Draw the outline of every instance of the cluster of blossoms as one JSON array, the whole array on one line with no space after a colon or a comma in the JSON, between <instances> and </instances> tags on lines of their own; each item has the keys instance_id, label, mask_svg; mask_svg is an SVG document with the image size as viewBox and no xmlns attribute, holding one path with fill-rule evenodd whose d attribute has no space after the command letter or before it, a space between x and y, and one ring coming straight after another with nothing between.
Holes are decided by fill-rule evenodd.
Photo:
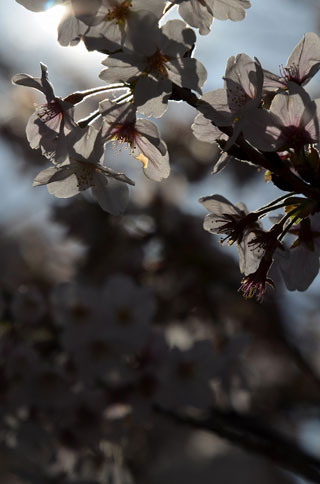
<instances>
[{"instance_id":1,"label":"cluster of blossoms","mask_svg":"<svg viewBox=\"0 0 320 484\"><path fill-rule=\"evenodd\" d=\"M66 13L58 28L58 39L61 45L68 46L83 41L88 50L96 50L107 55L100 77L108 86L74 93L63 99L56 97L49 81L46 66L41 65L41 78L36 78L23 74L15 75L12 82L40 90L46 96L46 103L38 107L28 122L27 136L32 148L40 148L52 165L35 176L34 185L48 185L48 191L58 197L67 198L89 188L102 208L112 214L122 214L128 202L128 186L135 183L124 174L116 172L104 164L105 147L110 142L127 144L132 155L142 163L144 174L153 181L160 181L170 175L169 157L166 145L153 122L138 116L159 118L166 112L169 101L185 101L198 110L192 129L197 139L218 144L222 155L212 171L218 174L229 161L240 160L267 170L266 178L287 194L251 213L242 205L235 206L220 195L206 196L199 201L211 212L205 219L204 228L214 234L225 234L230 243L236 243L239 251L240 270L245 275L240 288L245 297L257 296L261 300L268 284L273 286L269 271L275 259L289 290L305 290L317 275L319 268L319 241L318 220L320 208L320 156L315 145L319 142L320 100L312 100L303 86L316 74L320 67L320 38L314 33L307 33L292 52L285 67L281 67L280 75L264 70L259 61L242 53L228 60L224 80L224 88L202 94L202 88L206 80L206 69L193 55L196 37L193 27L202 35L208 34L213 19L238 21L243 19L251 3L247 0L180 0L167 2L163 0L60 0L49 2L42 0L16 0L31 11L40 11L57 4L65 5ZM100 101L99 109L86 119L75 121L77 105L98 92L110 92L114 95L117 90L122 92L121 97ZM260 219L270 212L284 207L285 214L277 220L268 232L263 229ZM163 22L166 12L176 5L182 19ZM289 249L281 242L286 235L296 237Z\"/></svg>"},{"instance_id":2,"label":"cluster of blossoms","mask_svg":"<svg viewBox=\"0 0 320 484\"><path fill-rule=\"evenodd\" d=\"M122 458L113 461L101 446L104 441L111 449L118 448L120 454L130 453L137 442L131 437L140 429L140 434L159 432L155 427L157 415L152 409L152 404L173 408L188 405L201 409L208 409L216 400L213 382L219 380L227 396L234 391L234 377L241 377L241 388L246 385L241 356L249 343L245 334L232 337L215 351L213 341L208 338L197 338L180 323L175 320L176 336L170 330L170 326L158 327L153 324L157 309L156 298L151 289L139 285L128 275L120 273L111 276L99 286L76 282L60 284L52 288L46 295L35 285L23 285L1 304L0 315L3 333L0 344L0 366L3 384L0 423L1 431L0 446L2 452L10 452L9 469L24 482L54 482L77 483L134 482L112 474L127 471ZM90 457L100 456L100 460L90 467L85 464ZM131 435L127 444L123 443L122 433Z\"/></svg>"},{"instance_id":3,"label":"cluster of blossoms","mask_svg":"<svg viewBox=\"0 0 320 484\"><path fill-rule=\"evenodd\" d=\"M199 112L192 127L194 135L201 140L219 144L222 154L213 171L219 173L229 161L236 158L245 160L267 169L267 178L273 181L276 186L288 193L250 214L244 206L235 206L223 197L216 195L204 197L200 201L211 213L207 215L204 224L205 230L215 234L225 234L230 243L236 243L239 251L240 269L244 276L240 289L246 298L255 295L261 300L266 290L266 284L274 285L268 274L275 259L288 290L306 290L319 272L319 230L320 192L319 188L320 160L319 153L315 145L320 142L320 99L312 100L303 86L316 74L320 67L320 39L315 33L307 33L296 46L279 76L263 69L257 59L253 60L244 54L229 58L224 79L226 87L204 94L199 104ZM259 221L265 214L283 207L286 213L282 216L270 218L275 222L269 231L264 231ZM289 249L281 242L286 234L296 236ZM251 153L248 157L248 147Z\"/></svg>"}]
</instances>

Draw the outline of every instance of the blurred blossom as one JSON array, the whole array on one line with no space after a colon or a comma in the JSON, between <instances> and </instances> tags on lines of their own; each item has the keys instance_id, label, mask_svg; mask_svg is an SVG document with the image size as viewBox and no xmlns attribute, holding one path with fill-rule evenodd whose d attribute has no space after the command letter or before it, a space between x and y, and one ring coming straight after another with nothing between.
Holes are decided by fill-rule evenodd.
<instances>
[{"instance_id":1,"label":"blurred blossom","mask_svg":"<svg viewBox=\"0 0 320 484\"><path fill-rule=\"evenodd\" d=\"M160 385L156 395L156 402L161 404L166 408L175 408L189 405L201 408L206 408L213 404L213 393L209 385L209 380L215 374L216 357L214 353L212 344L208 341L198 341L189 349L183 351L177 348L173 348L168 350L166 359L158 370L158 374Z\"/></svg>"},{"instance_id":2,"label":"blurred blossom","mask_svg":"<svg viewBox=\"0 0 320 484\"><path fill-rule=\"evenodd\" d=\"M47 307L43 296L38 288L30 286L21 286L16 293L12 301L11 308L13 315L17 322L26 323L36 323L43 317L46 312Z\"/></svg>"},{"instance_id":3,"label":"blurred blossom","mask_svg":"<svg viewBox=\"0 0 320 484\"><path fill-rule=\"evenodd\" d=\"M136 349L141 348L144 344L150 330L150 324L155 313L156 307L155 301L151 293L148 289L138 286L128 276L118 274L109 278L103 290L103 297L105 325L104 329L107 337L113 343L120 343L131 348Z\"/></svg>"},{"instance_id":4,"label":"blurred blossom","mask_svg":"<svg viewBox=\"0 0 320 484\"><path fill-rule=\"evenodd\" d=\"M52 291L51 296L51 301L54 320L57 324L63 326L63 330L67 332L71 332L70 339L70 343L72 343L74 336L79 335L76 337L82 339L82 332L91 331L90 326L90 321L98 314L96 310L99 310L99 292L93 287L88 286L84 284L70 283L66 283L55 287ZM87 335L84 334L84 341Z\"/></svg>"}]
</instances>

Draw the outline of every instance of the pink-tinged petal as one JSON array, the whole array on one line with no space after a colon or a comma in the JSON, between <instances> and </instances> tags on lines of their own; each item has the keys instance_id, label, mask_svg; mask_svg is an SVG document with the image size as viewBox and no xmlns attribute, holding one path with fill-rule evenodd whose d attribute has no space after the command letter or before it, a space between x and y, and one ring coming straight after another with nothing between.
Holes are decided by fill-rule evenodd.
<instances>
[{"instance_id":1,"label":"pink-tinged petal","mask_svg":"<svg viewBox=\"0 0 320 484\"><path fill-rule=\"evenodd\" d=\"M141 136L147 138L158 150L161 145L160 134L158 129L156 125L151 122L147 120L142 119L138 119L135 124L136 131L141 135L137 138L138 140Z\"/></svg>"},{"instance_id":2,"label":"pink-tinged petal","mask_svg":"<svg viewBox=\"0 0 320 484\"><path fill-rule=\"evenodd\" d=\"M142 10L139 12L135 12L133 16L129 19L130 27L128 30L127 37L125 43L125 47L129 50L134 53L133 56L136 57L138 52L141 57L147 57L153 55L161 43L162 33L158 25L158 18L151 12L146 10Z\"/></svg>"},{"instance_id":3,"label":"pink-tinged petal","mask_svg":"<svg viewBox=\"0 0 320 484\"><path fill-rule=\"evenodd\" d=\"M205 216L205 217L203 225L204 230L205 230L213 234L220 234L221 232L221 228L225 226L227 222L228 221L222 217L224 216L221 216L213 214L209 214Z\"/></svg>"},{"instance_id":4,"label":"pink-tinged petal","mask_svg":"<svg viewBox=\"0 0 320 484\"><path fill-rule=\"evenodd\" d=\"M18 85L20 85L33 88L38 90L44 93L43 88L41 83L41 79L37 78L35 78L27 74L17 74L12 77L12 83Z\"/></svg>"},{"instance_id":5,"label":"pink-tinged petal","mask_svg":"<svg viewBox=\"0 0 320 484\"><path fill-rule=\"evenodd\" d=\"M91 51L96 50L104 53L111 54L120 49L118 48L124 45L125 35L124 31L119 28L118 24L114 21L111 22L106 22L100 23L96 26L93 26L86 30L83 40L87 50Z\"/></svg>"},{"instance_id":6,"label":"pink-tinged petal","mask_svg":"<svg viewBox=\"0 0 320 484\"><path fill-rule=\"evenodd\" d=\"M168 154L159 156L156 152L155 154L149 154L148 162L146 166L143 170L147 178L154 181L159 182L166 178L170 175L170 171L169 158Z\"/></svg>"},{"instance_id":7,"label":"pink-tinged petal","mask_svg":"<svg viewBox=\"0 0 320 484\"><path fill-rule=\"evenodd\" d=\"M287 146L301 146L315 142L319 139L319 120L317 114L317 104L311 101L310 97L301 86L292 82L288 82L289 92L283 92L275 96L270 107L271 111L279 117L283 125L283 134L286 139Z\"/></svg>"},{"instance_id":8,"label":"pink-tinged petal","mask_svg":"<svg viewBox=\"0 0 320 484\"><path fill-rule=\"evenodd\" d=\"M68 10L60 22L58 26L58 41L61 46L73 46L77 45L80 41L82 36L88 31L88 27L79 19L74 16L72 10Z\"/></svg>"},{"instance_id":9,"label":"pink-tinged petal","mask_svg":"<svg viewBox=\"0 0 320 484\"><path fill-rule=\"evenodd\" d=\"M45 140L47 139L42 139L41 144L41 149L43 153L46 157L50 159L56 164L61 164L67 161L69 156L69 152L67 138L63 130L60 130L58 137L51 139Z\"/></svg>"},{"instance_id":10,"label":"pink-tinged petal","mask_svg":"<svg viewBox=\"0 0 320 484\"><path fill-rule=\"evenodd\" d=\"M228 62L225 77L225 83L231 97L243 99L242 105L246 102L245 96L246 96L252 99L258 98L260 99L263 81L263 73L260 65L258 61L253 62L250 57L245 54L238 54L235 59L233 56ZM243 93L239 90L239 86L243 89Z\"/></svg>"},{"instance_id":11,"label":"pink-tinged petal","mask_svg":"<svg viewBox=\"0 0 320 484\"><path fill-rule=\"evenodd\" d=\"M234 115L231 110L229 106L228 98L227 93L225 89L216 89L218 90L211 91L203 95L199 104L198 109L204 116L212 121L219 126L229 126L233 124Z\"/></svg>"},{"instance_id":12,"label":"pink-tinged petal","mask_svg":"<svg viewBox=\"0 0 320 484\"><path fill-rule=\"evenodd\" d=\"M201 88L205 82L207 77L207 72L204 66L200 62L193 58L177 58L177 59L167 62L166 65L169 80L182 87L197 91L200 95L202 93Z\"/></svg>"},{"instance_id":13,"label":"pink-tinged petal","mask_svg":"<svg viewBox=\"0 0 320 484\"><path fill-rule=\"evenodd\" d=\"M36 113L39 121L43 124L45 124L48 129L53 131L57 133L59 132L63 117L63 113L61 107L58 102L53 102L46 105L38 106L36 109Z\"/></svg>"},{"instance_id":14,"label":"pink-tinged petal","mask_svg":"<svg viewBox=\"0 0 320 484\"><path fill-rule=\"evenodd\" d=\"M239 202L235 205L243 214L247 214L248 212L247 206L243 202Z\"/></svg>"},{"instance_id":15,"label":"pink-tinged petal","mask_svg":"<svg viewBox=\"0 0 320 484\"><path fill-rule=\"evenodd\" d=\"M318 35L310 32L304 35L301 41L296 46L288 59L286 69L290 80L292 80L302 85L306 84L317 72L320 67L320 39Z\"/></svg>"},{"instance_id":16,"label":"pink-tinged petal","mask_svg":"<svg viewBox=\"0 0 320 484\"><path fill-rule=\"evenodd\" d=\"M300 123L300 120L305 108L303 101L299 95L300 94L292 94L291 96L286 92L281 92L275 96L271 104L270 109L274 114L280 118L284 126L292 126L299 127Z\"/></svg>"},{"instance_id":17,"label":"pink-tinged petal","mask_svg":"<svg viewBox=\"0 0 320 484\"><path fill-rule=\"evenodd\" d=\"M183 56L188 50L192 48L196 40L195 34L193 30L187 27L187 26L183 21L179 20L171 20L166 22L161 29L164 36L160 45L159 46L161 50L165 55L175 57L179 56Z\"/></svg>"},{"instance_id":18,"label":"pink-tinged petal","mask_svg":"<svg viewBox=\"0 0 320 484\"><path fill-rule=\"evenodd\" d=\"M247 120L243 130L245 138L254 146L258 149L264 151L278 151L281 146L286 142L286 138L282 135L282 122L280 118L272 112L264 109L256 109Z\"/></svg>"},{"instance_id":19,"label":"pink-tinged petal","mask_svg":"<svg viewBox=\"0 0 320 484\"><path fill-rule=\"evenodd\" d=\"M40 186L48 184L52 178L57 172L57 168L53 166L52 166L38 173L33 182L33 186Z\"/></svg>"},{"instance_id":20,"label":"pink-tinged petal","mask_svg":"<svg viewBox=\"0 0 320 484\"><path fill-rule=\"evenodd\" d=\"M72 197L76 195L80 192L79 187L77 176L73 173L65 179L60 181L50 183L47 187L50 194L54 195L58 198L68 198Z\"/></svg>"},{"instance_id":21,"label":"pink-tinged petal","mask_svg":"<svg viewBox=\"0 0 320 484\"><path fill-rule=\"evenodd\" d=\"M285 79L269 71L264 69L263 71L264 75L264 78L263 87L269 89L275 90L279 88L286 89L287 87L287 83Z\"/></svg>"},{"instance_id":22,"label":"pink-tinged petal","mask_svg":"<svg viewBox=\"0 0 320 484\"><path fill-rule=\"evenodd\" d=\"M37 149L41 148L42 153L49 159L54 159L55 163L62 163L67 159L68 155L66 138L63 123L60 123L59 130L57 131L49 128L46 123L42 123L35 112L29 119L26 129L26 135L32 149Z\"/></svg>"},{"instance_id":23,"label":"pink-tinged petal","mask_svg":"<svg viewBox=\"0 0 320 484\"><path fill-rule=\"evenodd\" d=\"M33 186L48 185L48 189L49 193L53 194L59 198L68 198L73 196L79 192L78 182L72 166L70 165L66 165L60 168L54 167L50 167L40 172L34 179Z\"/></svg>"},{"instance_id":24,"label":"pink-tinged petal","mask_svg":"<svg viewBox=\"0 0 320 484\"><path fill-rule=\"evenodd\" d=\"M126 184L113 179L109 177L107 178L101 174L96 173L94 179L94 185L91 189L92 194L99 204L103 210L114 215L119 215L123 213L127 206L129 197L129 193L128 188Z\"/></svg>"},{"instance_id":25,"label":"pink-tinged petal","mask_svg":"<svg viewBox=\"0 0 320 484\"><path fill-rule=\"evenodd\" d=\"M126 82L133 79L139 75L145 69L146 63L142 61L138 62L126 53L119 53L116 58L109 57L101 63L108 68L101 71L99 77L109 83L122 82Z\"/></svg>"},{"instance_id":26,"label":"pink-tinged petal","mask_svg":"<svg viewBox=\"0 0 320 484\"><path fill-rule=\"evenodd\" d=\"M283 278L288 290L292 291L296 290L301 291L306 291L319 272L319 254L315 251L310 250L302 244L297 247L289 250L289 256L285 257L285 256L279 257L280 270Z\"/></svg>"},{"instance_id":27,"label":"pink-tinged petal","mask_svg":"<svg viewBox=\"0 0 320 484\"><path fill-rule=\"evenodd\" d=\"M140 77L135 87L134 94L134 103L138 111L148 117L152 116L157 117L161 117L167 109L168 105L167 103L172 91L172 84L168 79L156 80L149 77Z\"/></svg>"},{"instance_id":28,"label":"pink-tinged petal","mask_svg":"<svg viewBox=\"0 0 320 484\"><path fill-rule=\"evenodd\" d=\"M36 113L33 113L29 119L26 128L26 132L27 138L32 149L38 149L40 146L40 142L43 135L42 132L40 135L39 119ZM56 136L56 133L54 133L54 136Z\"/></svg>"},{"instance_id":29,"label":"pink-tinged petal","mask_svg":"<svg viewBox=\"0 0 320 484\"><path fill-rule=\"evenodd\" d=\"M135 0L135 1L132 6L132 11L134 14L139 10L145 10L145 9L149 10L158 18L160 18L165 8L166 4L166 0L149 0L146 4L145 0Z\"/></svg>"},{"instance_id":30,"label":"pink-tinged petal","mask_svg":"<svg viewBox=\"0 0 320 484\"><path fill-rule=\"evenodd\" d=\"M136 128L138 134L135 139L135 143L137 148L143 156L141 157L136 157L144 164L144 172L147 177L155 181L160 181L169 176L170 172L169 158L166 145L161 139L157 128L154 124L147 120L138 120L136 124ZM134 156L136 156L134 152Z\"/></svg>"},{"instance_id":31,"label":"pink-tinged petal","mask_svg":"<svg viewBox=\"0 0 320 484\"><path fill-rule=\"evenodd\" d=\"M222 131L212 123L209 119L205 118L203 114L199 113L196 117L193 124L192 124L191 128L195 137L201 141L209 143L214 143L218 139L226 137Z\"/></svg>"},{"instance_id":32,"label":"pink-tinged petal","mask_svg":"<svg viewBox=\"0 0 320 484\"><path fill-rule=\"evenodd\" d=\"M137 138L145 137L151 144L155 146L162 156L167 155L167 146L165 142L161 139L159 131L156 125L147 120L142 119L138 119L135 124L135 128L137 132L140 136Z\"/></svg>"},{"instance_id":33,"label":"pink-tinged petal","mask_svg":"<svg viewBox=\"0 0 320 484\"><path fill-rule=\"evenodd\" d=\"M239 264L241 273L247 276L256 272L260 264L262 257L265 251L259 247L256 247L250 243L255 239L256 235L254 232L246 232L241 243L237 244L238 253L239 255Z\"/></svg>"},{"instance_id":34,"label":"pink-tinged petal","mask_svg":"<svg viewBox=\"0 0 320 484\"><path fill-rule=\"evenodd\" d=\"M136 108L132 104L128 103L118 104L107 99L99 103L99 108L100 112L103 117L104 123L103 136L111 136L114 129L117 125L122 124L127 125L135 123L136 117Z\"/></svg>"},{"instance_id":35,"label":"pink-tinged petal","mask_svg":"<svg viewBox=\"0 0 320 484\"><path fill-rule=\"evenodd\" d=\"M163 156L160 152L147 138L141 136L136 139L136 145L140 154L138 153L136 154L136 149L133 154L137 159L143 163L145 175L150 179L154 181L160 181L163 179L168 177L170 173L169 157L167 152Z\"/></svg>"},{"instance_id":36,"label":"pink-tinged petal","mask_svg":"<svg viewBox=\"0 0 320 484\"><path fill-rule=\"evenodd\" d=\"M218 216L229 215L243 215L241 211L234 205L224 197L220 195L216 194L200 198L199 201L207 210L211 211L214 215Z\"/></svg>"},{"instance_id":37,"label":"pink-tinged petal","mask_svg":"<svg viewBox=\"0 0 320 484\"><path fill-rule=\"evenodd\" d=\"M319 142L320 137L319 130L319 119L316 114L317 108L314 102L307 105L301 119L300 128L304 130L305 134L305 144L310 143L314 143Z\"/></svg>"},{"instance_id":38,"label":"pink-tinged petal","mask_svg":"<svg viewBox=\"0 0 320 484\"><path fill-rule=\"evenodd\" d=\"M207 2L210 7L213 17L221 20L225 20L229 19L233 21L239 21L243 20L246 15L245 9L250 8L251 4L249 0L207 0Z\"/></svg>"},{"instance_id":39,"label":"pink-tinged petal","mask_svg":"<svg viewBox=\"0 0 320 484\"><path fill-rule=\"evenodd\" d=\"M105 141L102 139L101 130L97 130L94 126L90 126L86 129L78 128L73 131L70 135L68 139L69 143L70 154L70 158L74 158L80 161L82 160L91 162L95 164L99 162L103 159L104 155L104 145Z\"/></svg>"},{"instance_id":40,"label":"pink-tinged petal","mask_svg":"<svg viewBox=\"0 0 320 484\"><path fill-rule=\"evenodd\" d=\"M210 27L213 21L213 17L207 7L205 3L199 2L199 0L188 0L182 2L179 6L179 13L186 22L193 27L198 28L201 35L207 35L210 31Z\"/></svg>"},{"instance_id":41,"label":"pink-tinged petal","mask_svg":"<svg viewBox=\"0 0 320 484\"><path fill-rule=\"evenodd\" d=\"M13 84L20 85L27 87L31 87L40 91L46 96L48 102L54 101L55 97L52 84L48 81L48 70L46 65L40 63L41 73L41 78L35 78L27 74L17 74L13 76L12 81Z\"/></svg>"}]
</instances>

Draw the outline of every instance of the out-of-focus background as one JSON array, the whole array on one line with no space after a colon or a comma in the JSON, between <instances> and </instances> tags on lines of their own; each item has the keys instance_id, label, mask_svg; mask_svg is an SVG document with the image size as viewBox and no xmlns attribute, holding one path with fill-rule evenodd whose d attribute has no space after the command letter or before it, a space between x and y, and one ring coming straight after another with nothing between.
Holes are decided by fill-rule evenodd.
<instances>
[{"instance_id":1,"label":"out-of-focus background","mask_svg":"<svg viewBox=\"0 0 320 484\"><path fill-rule=\"evenodd\" d=\"M83 45L63 49L56 40L56 29L65 7L56 7L35 15L12 0L2 0L0 7L0 161L0 228L0 348L1 380L0 411L1 480L4 484L45 483L157 483L233 482L235 474L239 483L295 483L299 478L233 447L209 433L178 426L151 411L153 401L175 408L206 403L218 408L252 415L277 428L319 458L320 450L320 388L315 379L320 372L319 348L320 338L319 276L306 293L289 293L276 278L276 291L268 291L263 304L244 300L237 291L241 277L234 248L220 247L218 240L201 229L205 211L198 201L199 197L219 192L234 203L241 201L253 210L270 201L280 192L265 181L263 174L250 167L229 164L220 175L210 175L216 148L193 138L190 127L196 114L191 107L171 102L167 113L157 123L169 150L172 170L170 178L160 184L145 179L138 163L123 150L119 153L110 146L106 154L107 163L118 171L125 171L135 182L127 212L119 218L106 214L85 194L66 201L50 196L45 187L32 188L33 177L49 163L29 146L24 132L35 105L43 102L40 92L11 85L12 74L23 72L38 77L40 61L46 64L57 95L63 97L72 92L104 84L98 77L104 54L87 52ZM214 22L210 35L198 38L195 55L209 71L204 91L220 88L228 57L242 52L259 59L263 67L277 73L305 32L320 32L320 2L316 0L253 0L244 22ZM319 73L307 87L314 98L320 96ZM90 100L78 115L84 116L95 109L102 96ZM193 372L201 360L199 374ZM176 17L173 9L167 18Z\"/></svg>"}]
</instances>

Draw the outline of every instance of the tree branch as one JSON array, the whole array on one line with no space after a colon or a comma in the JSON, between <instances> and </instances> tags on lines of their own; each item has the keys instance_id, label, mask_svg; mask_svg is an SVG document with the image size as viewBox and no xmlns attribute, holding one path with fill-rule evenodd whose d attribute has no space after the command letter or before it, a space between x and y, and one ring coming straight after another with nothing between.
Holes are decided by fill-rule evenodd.
<instances>
[{"instance_id":1,"label":"tree branch","mask_svg":"<svg viewBox=\"0 0 320 484\"><path fill-rule=\"evenodd\" d=\"M181 412L167 409L155 404L154 410L178 423L183 424L215 433L220 437L243 449L266 458L283 468L315 483L320 483L320 461L306 453L291 441L271 428L265 426L252 417L242 416L234 412L225 412L215 409L210 412L187 411Z\"/></svg>"},{"instance_id":2,"label":"tree branch","mask_svg":"<svg viewBox=\"0 0 320 484\"><path fill-rule=\"evenodd\" d=\"M261 152L252 146L241 136L236 140L236 146L231 148L228 152L236 150L238 158L247 160L254 164L272 172L287 182L290 187L290 191L303 194L307 197L320 201L320 190L309 185L291 171L289 167L285 165L277 153L269 152ZM196 109L198 109L199 104L199 100L195 94L188 89L173 84L171 100L181 100L185 102ZM233 131L231 127L217 127L223 132L229 136L231 136Z\"/></svg>"}]
</instances>

